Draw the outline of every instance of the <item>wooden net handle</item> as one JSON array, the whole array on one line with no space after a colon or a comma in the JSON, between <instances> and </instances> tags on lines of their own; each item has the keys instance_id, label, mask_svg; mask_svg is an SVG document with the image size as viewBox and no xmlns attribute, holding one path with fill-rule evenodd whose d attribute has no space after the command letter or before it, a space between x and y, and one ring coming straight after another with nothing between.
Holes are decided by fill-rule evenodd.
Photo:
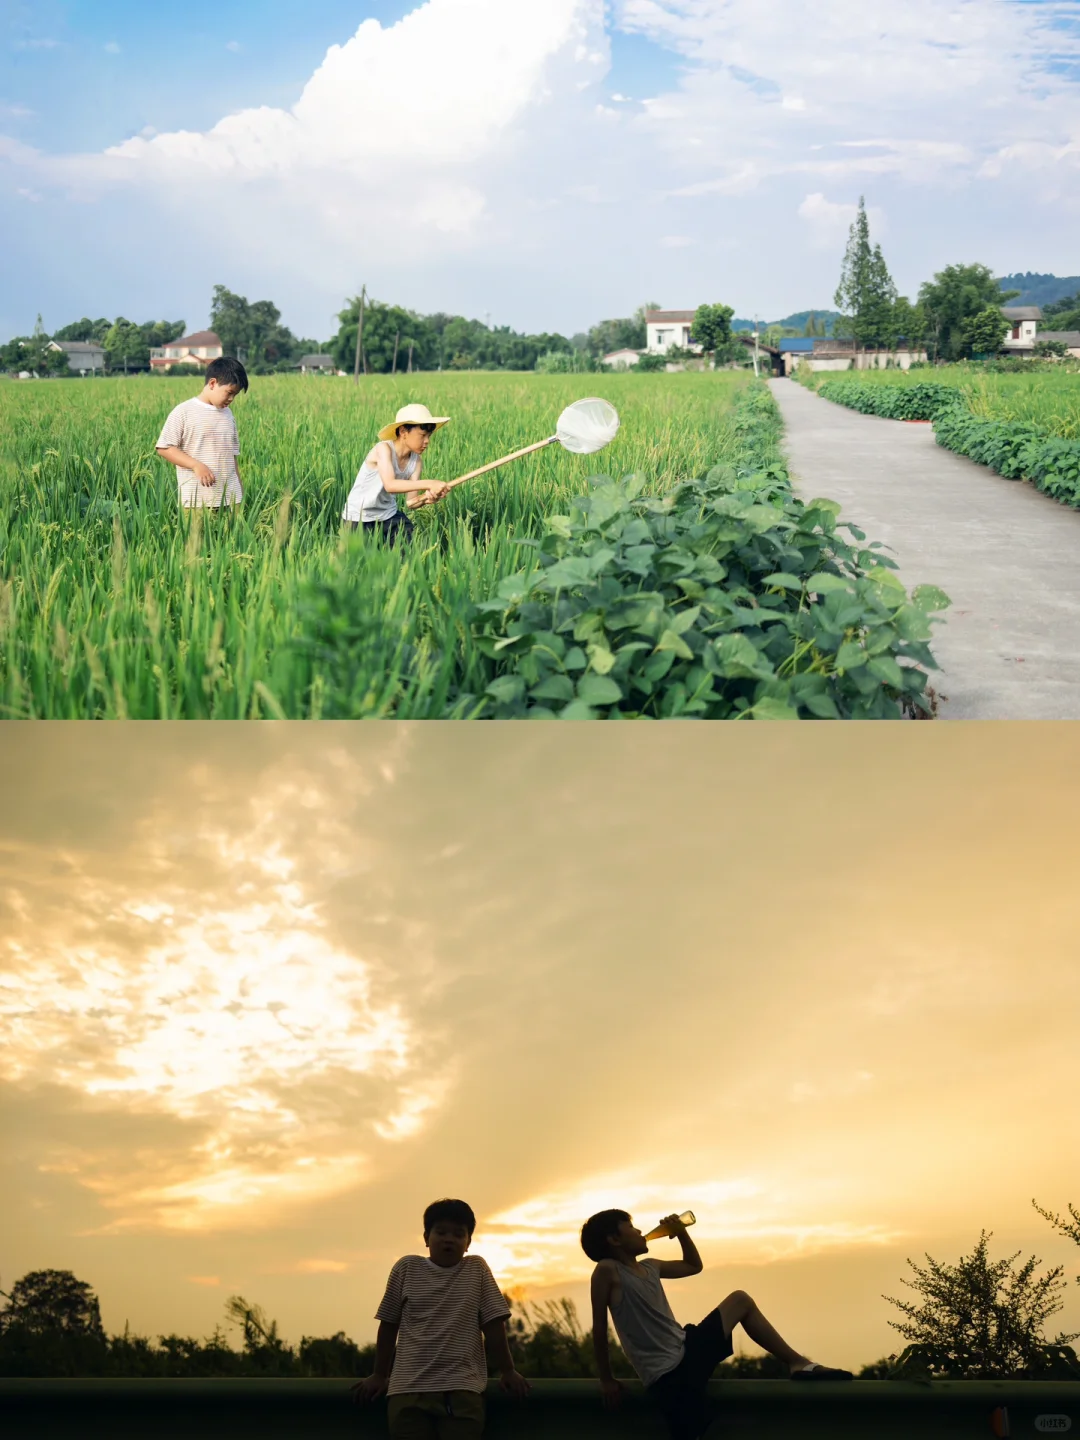
<instances>
[{"instance_id":1,"label":"wooden net handle","mask_svg":"<svg viewBox=\"0 0 1080 1440\"><path fill-rule=\"evenodd\" d=\"M448 483L448 489L469 481L517 459L540 450L558 442L558 435L553 435L547 439L514 452L504 457L472 471Z\"/></svg>"}]
</instances>

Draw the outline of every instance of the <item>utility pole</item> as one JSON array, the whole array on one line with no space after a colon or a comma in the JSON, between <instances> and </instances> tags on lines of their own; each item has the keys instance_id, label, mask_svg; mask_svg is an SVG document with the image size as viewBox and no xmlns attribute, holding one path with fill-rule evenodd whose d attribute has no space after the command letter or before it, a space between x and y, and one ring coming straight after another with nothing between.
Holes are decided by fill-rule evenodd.
<instances>
[{"instance_id":1,"label":"utility pole","mask_svg":"<svg viewBox=\"0 0 1080 1440\"><path fill-rule=\"evenodd\" d=\"M755 313L754 320L754 369L756 378L760 378L759 363L759 318Z\"/></svg>"},{"instance_id":2,"label":"utility pole","mask_svg":"<svg viewBox=\"0 0 1080 1440\"><path fill-rule=\"evenodd\" d=\"M366 283L362 288L359 306L358 328L354 366L354 384L358 384L359 380L362 352L364 316L366 297Z\"/></svg>"},{"instance_id":3,"label":"utility pole","mask_svg":"<svg viewBox=\"0 0 1080 1440\"><path fill-rule=\"evenodd\" d=\"M413 372L413 362L414 342L411 338L409 342L408 362L407 373L412 374Z\"/></svg>"},{"instance_id":4,"label":"utility pole","mask_svg":"<svg viewBox=\"0 0 1080 1440\"><path fill-rule=\"evenodd\" d=\"M396 376L396 369L399 349L400 337L400 331L398 331L395 336L392 366L392 374Z\"/></svg>"}]
</instances>

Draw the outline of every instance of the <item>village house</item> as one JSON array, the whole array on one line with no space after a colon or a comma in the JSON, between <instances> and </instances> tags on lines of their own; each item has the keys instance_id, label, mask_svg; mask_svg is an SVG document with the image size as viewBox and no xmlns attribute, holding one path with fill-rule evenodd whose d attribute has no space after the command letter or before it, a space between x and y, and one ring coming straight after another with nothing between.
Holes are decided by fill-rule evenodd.
<instances>
[{"instance_id":1,"label":"village house","mask_svg":"<svg viewBox=\"0 0 1080 1440\"><path fill-rule=\"evenodd\" d=\"M104 373L105 365L105 351L100 345L89 341L50 341L47 348L53 351L66 353L70 370L79 375Z\"/></svg>"},{"instance_id":2,"label":"village house","mask_svg":"<svg viewBox=\"0 0 1080 1440\"><path fill-rule=\"evenodd\" d=\"M814 371L831 371L896 368L906 370L915 362L925 363L928 357L925 349L913 350L905 344L893 349L858 347L854 339L830 337L796 337L780 340L778 346L785 376L790 375L801 362Z\"/></svg>"},{"instance_id":3,"label":"village house","mask_svg":"<svg viewBox=\"0 0 1080 1440\"><path fill-rule=\"evenodd\" d=\"M1080 359L1080 330L1074 331L1039 331L1037 335L1037 343L1046 342L1056 342L1065 345L1068 354L1074 358Z\"/></svg>"},{"instance_id":4,"label":"village house","mask_svg":"<svg viewBox=\"0 0 1080 1440\"><path fill-rule=\"evenodd\" d=\"M1013 307L1002 307L1002 317L1011 324L1011 329L1002 342L1002 348L1008 352L1033 353L1038 326L1043 317L1041 309L1036 306L1025 306Z\"/></svg>"},{"instance_id":5,"label":"village house","mask_svg":"<svg viewBox=\"0 0 1080 1440\"><path fill-rule=\"evenodd\" d=\"M1031 358L1035 357L1037 345L1044 342L1056 342L1065 345L1068 353L1075 358L1080 358L1080 331L1046 331L1038 329L1043 317L1041 309L1035 306L1013 307L1002 307L1003 318L1010 322L1012 328L1002 341L1002 350L1008 354Z\"/></svg>"},{"instance_id":6,"label":"village house","mask_svg":"<svg viewBox=\"0 0 1080 1440\"><path fill-rule=\"evenodd\" d=\"M601 356L601 362L604 366L619 370L625 369L638 365L641 352L630 348L624 348Z\"/></svg>"},{"instance_id":7,"label":"village house","mask_svg":"<svg viewBox=\"0 0 1080 1440\"><path fill-rule=\"evenodd\" d=\"M695 312L691 310L652 310L645 313L647 341L646 348L648 353L663 354L674 347L690 350L697 354L702 353L702 347L690 338Z\"/></svg>"},{"instance_id":8,"label":"village house","mask_svg":"<svg viewBox=\"0 0 1080 1440\"><path fill-rule=\"evenodd\" d=\"M217 335L210 331L201 331L180 338L150 352L151 370L167 371L178 365L197 365L204 368L213 360L223 356L222 343Z\"/></svg>"},{"instance_id":9,"label":"village house","mask_svg":"<svg viewBox=\"0 0 1080 1440\"><path fill-rule=\"evenodd\" d=\"M302 356L297 366L301 374L334 374L337 370L336 362L332 356L323 354L315 354Z\"/></svg>"}]
</instances>

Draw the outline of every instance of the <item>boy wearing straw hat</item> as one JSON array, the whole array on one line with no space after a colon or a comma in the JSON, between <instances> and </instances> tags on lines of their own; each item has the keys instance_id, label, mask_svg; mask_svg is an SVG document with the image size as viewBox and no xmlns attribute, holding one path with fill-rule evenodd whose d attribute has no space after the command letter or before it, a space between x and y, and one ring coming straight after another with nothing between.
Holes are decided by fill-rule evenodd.
<instances>
[{"instance_id":1,"label":"boy wearing straw hat","mask_svg":"<svg viewBox=\"0 0 1080 1440\"><path fill-rule=\"evenodd\" d=\"M381 532L391 545L399 538L410 539L414 525L398 508L397 495L406 494L408 508L435 503L448 493L448 485L422 481L423 457L435 431L448 423L449 417L434 417L424 404L410 404L399 410L395 420L380 430L377 443L368 454L347 499L342 518L355 530L362 525L365 530Z\"/></svg>"}]
</instances>

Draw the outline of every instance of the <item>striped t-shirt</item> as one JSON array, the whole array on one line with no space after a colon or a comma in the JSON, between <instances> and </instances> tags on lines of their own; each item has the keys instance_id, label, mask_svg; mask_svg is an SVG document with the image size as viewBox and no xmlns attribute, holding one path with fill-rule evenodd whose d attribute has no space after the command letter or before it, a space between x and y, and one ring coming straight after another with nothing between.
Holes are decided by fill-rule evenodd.
<instances>
[{"instance_id":1,"label":"striped t-shirt","mask_svg":"<svg viewBox=\"0 0 1080 1440\"><path fill-rule=\"evenodd\" d=\"M205 464L215 476L214 486L202 485L191 470L177 467L180 504L186 508L213 507L235 504L242 499L242 492L235 465L235 458L240 449L236 420L229 408L215 406L196 397L176 406L167 418L156 448L176 446L193 459Z\"/></svg>"},{"instance_id":2,"label":"striped t-shirt","mask_svg":"<svg viewBox=\"0 0 1080 1440\"><path fill-rule=\"evenodd\" d=\"M511 1313L486 1262L481 1257L467 1255L456 1265L444 1268L425 1256L411 1255L399 1259L391 1270L384 1296L374 1318L399 1326L396 1353L388 1388L388 1395L462 1390L483 1393L487 1384L487 1366L481 1326Z\"/></svg>"}]
</instances>

